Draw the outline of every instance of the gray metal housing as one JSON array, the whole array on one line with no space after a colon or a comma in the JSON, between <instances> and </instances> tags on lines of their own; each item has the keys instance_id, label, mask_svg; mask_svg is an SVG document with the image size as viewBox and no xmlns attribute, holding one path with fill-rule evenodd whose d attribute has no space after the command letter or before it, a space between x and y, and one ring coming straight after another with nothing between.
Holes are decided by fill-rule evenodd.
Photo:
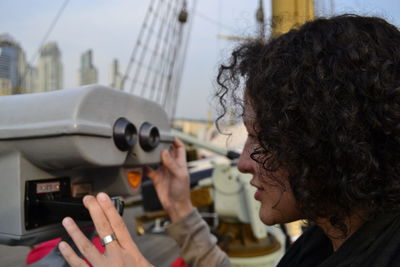
<instances>
[{"instance_id":1,"label":"gray metal housing","mask_svg":"<svg viewBox=\"0 0 400 267\"><path fill-rule=\"evenodd\" d=\"M130 187L127 180L127 172L133 168L137 168L146 164L159 164L161 150L168 148L174 137L170 131L169 119L163 109L157 104L139 97L99 85L91 85L73 89L67 89L46 93L4 96L0 97L0 168L0 243L12 245L31 245L63 233L60 224L50 225L27 231L25 227L25 213L24 206L26 181L70 176L72 183L90 182L94 193L101 191L114 195L131 195L139 193ZM117 148L113 139L113 127L118 118L125 118L134 124L138 130L143 123L147 122L157 127L160 133L160 144L151 151L143 151L138 141L129 151L122 151Z\"/></svg>"}]
</instances>

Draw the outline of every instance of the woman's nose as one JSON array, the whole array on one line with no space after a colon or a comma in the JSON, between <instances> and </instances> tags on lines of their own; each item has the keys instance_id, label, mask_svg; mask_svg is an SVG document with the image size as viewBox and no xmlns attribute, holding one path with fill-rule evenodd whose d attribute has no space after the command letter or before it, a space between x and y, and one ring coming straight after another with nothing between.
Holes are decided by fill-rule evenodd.
<instances>
[{"instance_id":1,"label":"woman's nose","mask_svg":"<svg viewBox=\"0 0 400 267\"><path fill-rule=\"evenodd\" d=\"M247 148L246 146L245 146L241 154L238 162L237 165L238 170L243 173L251 173L253 161L250 156L250 152Z\"/></svg>"}]
</instances>

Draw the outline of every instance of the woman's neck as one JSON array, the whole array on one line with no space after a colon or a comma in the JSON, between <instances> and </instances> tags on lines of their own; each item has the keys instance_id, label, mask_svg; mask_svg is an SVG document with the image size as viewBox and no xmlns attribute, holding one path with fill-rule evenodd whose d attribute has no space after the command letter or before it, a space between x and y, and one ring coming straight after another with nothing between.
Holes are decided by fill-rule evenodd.
<instances>
[{"instance_id":1,"label":"woman's neck","mask_svg":"<svg viewBox=\"0 0 400 267\"><path fill-rule=\"evenodd\" d=\"M347 233L345 234L340 230L336 227L333 226L329 221L329 219L323 218L316 220L316 224L321 228L330 240L332 244L333 250L335 251L340 247L341 247L346 240L364 224L365 220L364 220L358 214L354 215L353 215L345 220L344 223L346 225L347 229Z\"/></svg>"}]
</instances>

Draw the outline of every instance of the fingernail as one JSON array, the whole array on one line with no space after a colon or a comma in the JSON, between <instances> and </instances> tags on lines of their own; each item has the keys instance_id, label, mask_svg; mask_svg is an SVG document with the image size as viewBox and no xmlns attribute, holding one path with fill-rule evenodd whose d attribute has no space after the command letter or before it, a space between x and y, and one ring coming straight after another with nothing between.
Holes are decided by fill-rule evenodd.
<instances>
[{"instance_id":1,"label":"fingernail","mask_svg":"<svg viewBox=\"0 0 400 267\"><path fill-rule=\"evenodd\" d=\"M61 251L65 251L67 248L67 243L65 241L61 241L58 246L59 250Z\"/></svg>"},{"instance_id":2,"label":"fingernail","mask_svg":"<svg viewBox=\"0 0 400 267\"><path fill-rule=\"evenodd\" d=\"M97 196L98 200L103 201L107 201L109 198L107 194L103 192L99 192Z\"/></svg>"},{"instance_id":3,"label":"fingernail","mask_svg":"<svg viewBox=\"0 0 400 267\"><path fill-rule=\"evenodd\" d=\"M72 226L74 222L73 221L70 217L67 217L63 219L62 223L64 227L68 228Z\"/></svg>"},{"instance_id":4,"label":"fingernail","mask_svg":"<svg viewBox=\"0 0 400 267\"><path fill-rule=\"evenodd\" d=\"M90 195L85 195L82 200L84 202L82 203L86 203L91 197L94 197Z\"/></svg>"}]
</instances>

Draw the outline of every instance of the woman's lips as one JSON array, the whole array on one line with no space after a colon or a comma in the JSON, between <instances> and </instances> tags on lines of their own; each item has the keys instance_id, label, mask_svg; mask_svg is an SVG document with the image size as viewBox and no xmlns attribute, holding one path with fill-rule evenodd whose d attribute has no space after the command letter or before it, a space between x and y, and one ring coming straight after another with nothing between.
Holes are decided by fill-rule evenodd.
<instances>
[{"instance_id":1,"label":"woman's lips","mask_svg":"<svg viewBox=\"0 0 400 267\"><path fill-rule=\"evenodd\" d=\"M261 201L261 195L263 191L262 189L258 188L257 189L257 190L254 195L254 197L256 200Z\"/></svg>"},{"instance_id":2,"label":"woman's lips","mask_svg":"<svg viewBox=\"0 0 400 267\"><path fill-rule=\"evenodd\" d=\"M250 182L251 186L255 187L257 189L254 195L254 198L259 201L261 201L261 197L262 193L264 190L265 189L260 186L256 185L255 181L253 180Z\"/></svg>"}]
</instances>

